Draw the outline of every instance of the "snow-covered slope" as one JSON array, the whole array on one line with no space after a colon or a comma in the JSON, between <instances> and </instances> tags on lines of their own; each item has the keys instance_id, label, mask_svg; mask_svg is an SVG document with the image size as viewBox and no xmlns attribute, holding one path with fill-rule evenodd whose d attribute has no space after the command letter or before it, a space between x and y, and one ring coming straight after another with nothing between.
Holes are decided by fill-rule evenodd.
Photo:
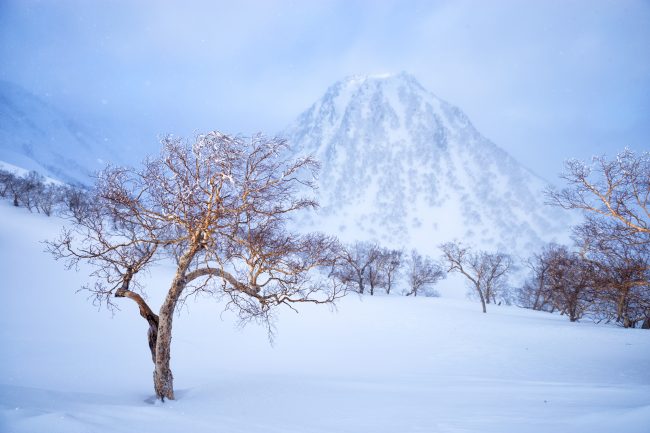
<instances>
[{"instance_id":1,"label":"snow-covered slope","mask_svg":"<svg viewBox=\"0 0 650 433\"><path fill-rule=\"evenodd\" d=\"M438 432L551 433L647 433L650 422L650 340L648 331L582 323L570 323L565 317L509 307L494 307L484 315L476 303L438 298L374 297L343 299L336 312L320 306L300 307L300 314L284 310L279 316L275 347L269 346L264 330L254 325L238 330L231 314L220 314L222 306L210 299L191 300L175 319L172 360L178 399L162 405L154 402L145 324L133 303L118 301L122 309L114 315L96 309L77 288L86 280L88 268L66 271L43 252L42 239L54 237L62 221L35 215L0 201L0 297L0 431L16 433L190 432L253 433L393 433ZM150 303L157 306L174 272L163 265L150 276Z\"/></svg>"},{"instance_id":2,"label":"snow-covered slope","mask_svg":"<svg viewBox=\"0 0 650 433\"><path fill-rule=\"evenodd\" d=\"M322 98L300 116L284 134L299 153L313 153L322 164L320 179L320 215L311 222L312 227L325 228L348 240L373 239L396 245L411 245L432 253L440 242L456 238L491 249L503 248L520 252L566 233L566 219L558 216L558 211L544 207L542 193L545 183L478 132L460 109L440 99L425 89L410 75L403 73L396 75L352 77L332 85Z\"/></svg>"},{"instance_id":3,"label":"snow-covered slope","mask_svg":"<svg viewBox=\"0 0 650 433\"><path fill-rule=\"evenodd\" d=\"M106 147L105 138L100 138L86 128L76 123L58 110L36 96L11 83L0 81L0 160L28 170L35 170L43 174L66 182L86 184L90 182L90 175L104 166L110 160L119 163L121 159L118 151Z\"/></svg>"}]
</instances>

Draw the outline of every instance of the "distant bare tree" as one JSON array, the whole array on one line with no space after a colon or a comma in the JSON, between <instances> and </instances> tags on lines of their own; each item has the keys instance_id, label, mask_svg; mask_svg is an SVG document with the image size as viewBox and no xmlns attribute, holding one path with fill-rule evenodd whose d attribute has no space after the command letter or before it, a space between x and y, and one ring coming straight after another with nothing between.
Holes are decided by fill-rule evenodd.
<instances>
[{"instance_id":1,"label":"distant bare tree","mask_svg":"<svg viewBox=\"0 0 650 433\"><path fill-rule=\"evenodd\" d=\"M390 294L396 279L402 266L403 255L403 251L399 250L390 250L386 249L382 251L381 260L381 268L385 276L385 288L386 294Z\"/></svg>"},{"instance_id":2,"label":"distant bare tree","mask_svg":"<svg viewBox=\"0 0 650 433\"><path fill-rule=\"evenodd\" d=\"M525 262L530 272L522 287L517 292L517 301L519 306L532 309L553 312L555 308L552 297L552 292L549 286L550 257L558 247L556 244L549 244L542 249L541 253L536 253Z\"/></svg>"},{"instance_id":3,"label":"distant bare tree","mask_svg":"<svg viewBox=\"0 0 650 433\"><path fill-rule=\"evenodd\" d=\"M20 206L22 200L23 188L24 181L22 177L14 175L13 173L9 173L5 178L4 176L5 193L2 197L9 197L12 201L13 206L17 207Z\"/></svg>"},{"instance_id":4,"label":"distant bare tree","mask_svg":"<svg viewBox=\"0 0 650 433\"><path fill-rule=\"evenodd\" d=\"M348 289L354 290L361 294L364 294L366 285L371 279L371 295L374 294L374 287L380 283L381 276L378 261L381 253L381 249L377 244L366 242L357 242L342 249L340 264L335 272L335 277L348 287Z\"/></svg>"},{"instance_id":5,"label":"distant bare tree","mask_svg":"<svg viewBox=\"0 0 650 433\"><path fill-rule=\"evenodd\" d=\"M593 265L578 254L570 251L564 246L557 246L551 249L547 257L549 268L547 275L547 282L552 298L553 304L562 314L566 314L572 322L579 320L587 313L596 300L596 294L594 290L596 273Z\"/></svg>"},{"instance_id":6,"label":"distant bare tree","mask_svg":"<svg viewBox=\"0 0 650 433\"><path fill-rule=\"evenodd\" d=\"M507 275L512 265L512 259L505 253L491 253L483 251L475 252L459 243L449 242L440 246L443 253L443 257L448 266L448 272L458 272L467 278L481 302L483 313L487 312L486 305L492 302L496 303L499 297L503 298Z\"/></svg>"},{"instance_id":7,"label":"distant bare tree","mask_svg":"<svg viewBox=\"0 0 650 433\"><path fill-rule=\"evenodd\" d=\"M369 286L369 293L372 297L375 293L375 289L379 287L386 287L387 279L384 266L385 250L376 244L371 244L367 252L367 256L370 260L368 261L366 269L367 279Z\"/></svg>"},{"instance_id":8,"label":"distant bare tree","mask_svg":"<svg viewBox=\"0 0 650 433\"><path fill-rule=\"evenodd\" d=\"M317 164L310 158L290 159L285 140L258 135L245 139L212 132L198 136L193 144L169 137L164 139L160 156L149 159L141 169L109 167L101 173L88 199L88 210L55 240L49 243L50 252L58 259L66 259L70 268L84 261L93 267L94 285L86 286L102 304L113 305L113 297L127 297L137 303L141 314L148 324L149 343L154 364L154 386L156 394L161 400L174 398L173 379L170 367L170 354L173 316L178 304L189 295L201 292L224 297L242 321L257 320L270 326L272 307L302 303L331 303L343 294L340 287L320 274L321 269L329 272L340 255L338 241L320 234L301 235L287 231L286 222L292 212L316 207L314 200L297 196L300 190L312 188ZM143 297L142 272L161 260L174 260L176 270L159 312L155 314Z\"/></svg>"},{"instance_id":9,"label":"distant bare tree","mask_svg":"<svg viewBox=\"0 0 650 433\"><path fill-rule=\"evenodd\" d=\"M11 192L10 186L15 180L15 175L8 171L0 169L0 198L5 198L9 196Z\"/></svg>"},{"instance_id":10,"label":"distant bare tree","mask_svg":"<svg viewBox=\"0 0 650 433\"><path fill-rule=\"evenodd\" d=\"M35 204L39 212L43 213L47 216L51 216L62 201L63 199L62 195L64 188L50 183L41 184L36 190Z\"/></svg>"},{"instance_id":11,"label":"distant bare tree","mask_svg":"<svg viewBox=\"0 0 650 433\"><path fill-rule=\"evenodd\" d=\"M31 213L34 210L40 211L37 205L39 198L43 193L44 185L44 177L36 171L30 171L19 183L19 200Z\"/></svg>"},{"instance_id":12,"label":"distant bare tree","mask_svg":"<svg viewBox=\"0 0 650 433\"><path fill-rule=\"evenodd\" d=\"M90 207L88 192L87 192L80 188L72 186L64 186L61 192L60 199L62 203L62 211L61 212L64 217L68 217L80 222L89 211Z\"/></svg>"},{"instance_id":13,"label":"distant bare tree","mask_svg":"<svg viewBox=\"0 0 650 433\"><path fill-rule=\"evenodd\" d=\"M444 269L430 258L421 255L416 250L412 250L408 261L407 272L407 276L410 290L406 292L406 296L414 295L414 297L421 293L427 296L438 296L433 287L436 283L446 277Z\"/></svg>"}]
</instances>

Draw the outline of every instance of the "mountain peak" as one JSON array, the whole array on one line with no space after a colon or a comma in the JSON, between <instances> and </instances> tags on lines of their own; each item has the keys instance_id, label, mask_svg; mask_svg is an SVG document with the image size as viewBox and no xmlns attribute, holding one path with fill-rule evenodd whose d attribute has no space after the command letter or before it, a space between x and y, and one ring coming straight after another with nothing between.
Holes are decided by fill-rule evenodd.
<instances>
[{"instance_id":1,"label":"mountain peak","mask_svg":"<svg viewBox=\"0 0 650 433\"><path fill-rule=\"evenodd\" d=\"M300 152L313 154L321 161L320 194L321 210L316 222L319 227L327 227L346 240L374 240L399 246L415 246L435 255L435 246L444 240L461 239L494 248L513 250L533 247L548 239L549 233L558 233L557 223L539 199L545 184L477 131L462 110L437 97L422 86L411 74L403 73L348 77L332 85L320 99L298 118L285 134Z\"/></svg>"},{"instance_id":2,"label":"mountain peak","mask_svg":"<svg viewBox=\"0 0 650 433\"><path fill-rule=\"evenodd\" d=\"M386 90L392 88L404 91L429 93L419 82L414 76L406 72L401 72L397 73L384 73L365 75L352 75L347 77L331 86L325 94L337 95L343 91L351 92L359 92L367 94L378 89ZM433 98L435 95L430 94Z\"/></svg>"},{"instance_id":3,"label":"mountain peak","mask_svg":"<svg viewBox=\"0 0 650 433\"><path fill-rule=\"evenodd\" d=\"M413 75L403 71L398 73L380 73L361 75L363 74L356 74L345 77L342 81L348 83L356 84L363 83L369 81L413 81L418 82Z\"/></svg>"}]
</instances>

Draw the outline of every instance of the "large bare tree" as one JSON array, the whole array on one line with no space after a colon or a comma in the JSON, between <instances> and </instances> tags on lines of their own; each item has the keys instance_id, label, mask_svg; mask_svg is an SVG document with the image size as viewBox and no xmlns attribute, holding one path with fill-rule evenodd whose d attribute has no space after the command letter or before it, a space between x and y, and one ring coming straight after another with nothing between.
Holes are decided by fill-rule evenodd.
<instances>
[{"instance_id":1,"label":"large bare tree","mask_svg":"<svg viewBox=\"0 0 650 433\"><path fill-rule=\"evenodd\" d=\"M154 364L154 386L156 394L161 400L174 398L173 379L170 367L170 349L174 311L186 295L203 292L226 297L228 307L233 309L242 321L259 320L269 326L273 307L298 303L331 303L344 293L329 279L322 278L319 270L332 268L340 254L337 240L320 234L298 235L285 228L287 220L293 212L317 206L313 199L300 197L300 191L312 189L317 163L310 158L291 159L285 140L257 135L247 139L212 132L198 137L193 143L170 137L164 139L161 154L148 160L142 169L109 167L100 174L85 211L71 220L58 239L49 242L49 249L57 259L65 259L70 268L84 261L92 266L94 283L86 287L101 302L109 306L114 305L114 297L128 298L136 302L149 327L149 343ZM157 315L146 302L142 272L161 260L174 261L176 270Z\"/></svg>"},{"instance_id":2,"label":"large bare tree","mask_svg":"<svg viewBox=\"0 0 650 433\"><path fill-rule=\"evenodd\" d=\"M547 193L548 201L554 205L582 211L586 221L574 229L574 238L580 249L581 255L599 274L594 283L599 301L607 300L616 306L616 321L627 327L633 327L638 322L642 322L644 327L650 328L650 230L650 152L638 154L626 149L611 160L603 156L593 158L591 165L574 159L565 163L565 171L562 177L567 185L562 189L549 189Z\"/></svg>"},{"instance_id":3,"label":"large bare tree","mask_svg":"<svg viewBox=\"0 0 650 433\"><path fill-rule=\"evenodd\" d=\"M574 228L574 239L581 252L583 259L590 262L596 273L594 284L598 300L595 312L597 316L606 320L613 320L625 327L634 327L640 322L644 328L650 328L650 244L643 241L644 233L638 233L631 237L628 228L621 224L606 219L590 217L582 224Z\"/></svg>"}]
</instances>

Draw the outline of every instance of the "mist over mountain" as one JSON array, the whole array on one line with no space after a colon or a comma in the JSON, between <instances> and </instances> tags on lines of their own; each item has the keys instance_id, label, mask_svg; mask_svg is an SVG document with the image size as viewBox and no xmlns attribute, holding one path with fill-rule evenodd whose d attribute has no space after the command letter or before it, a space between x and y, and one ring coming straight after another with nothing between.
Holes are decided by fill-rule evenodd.
<instances>
[{"instance_id":1,"label":"mist over mountain","mask_svg":"<svg viewBox=\"0 0 650 433\"><path fill-rule=\"evenodd\" d=\"M77 184L88 184L92 182L91 176L109 162L121 164L124 160L124 149L121 143L116 143L115 134L109 136L106 131L111 129L110 125L83 125L35 95L12 83L0 81L0 160L28 170L35 170L43 174L65 182Z\"/></svg>"},{"instance_id":2,"label":"mist over mountain","mask_svg":"<svg viewBox=\"0 0 650 433\"><path fill-rule=\"evenodd\" d=\"M566 233L566 224L559 210L544 206L542 192L546 183L480 134L461 110L424 89L412 75L403 73L395 75L355 76L336 83L283 133L298 152L313 154L322 164L319 182L320 209L315 217L306 218L305 223L314 228L333 232L346 240L374 240L397 246L413 246L437 255L437 245L443 241L457 239L492 249L505 248L521 252Z\"/></svg>"},{"instance_id":3,"label":"mist over mountain","mask_svg":"<svg viewBox=\"0 0 650 433\"><path fill-rule=\"evenodd\" d=\"M564 214L543 204L542 192L546 183L480 134L461 110L424 89L412 75L402 73L395 75L353 76L336 83L283 133L298 154L313 154L322 164L318 195L321 207L315 215L306 216L301 222L308 229L318 229L340 236L344 241L373 240L397 247L414 247L434 255L440 242L457 239L493 250L500 249L521 252L538 247L540 243L564 237L568 224ZM126 141L117 139L106 131L118 132L109 125L82 125L36 96L10 83L0 81L0 160L67 182L89 184L92 174L108 163L137 163Z\"/></svg>"}]
</instances>

